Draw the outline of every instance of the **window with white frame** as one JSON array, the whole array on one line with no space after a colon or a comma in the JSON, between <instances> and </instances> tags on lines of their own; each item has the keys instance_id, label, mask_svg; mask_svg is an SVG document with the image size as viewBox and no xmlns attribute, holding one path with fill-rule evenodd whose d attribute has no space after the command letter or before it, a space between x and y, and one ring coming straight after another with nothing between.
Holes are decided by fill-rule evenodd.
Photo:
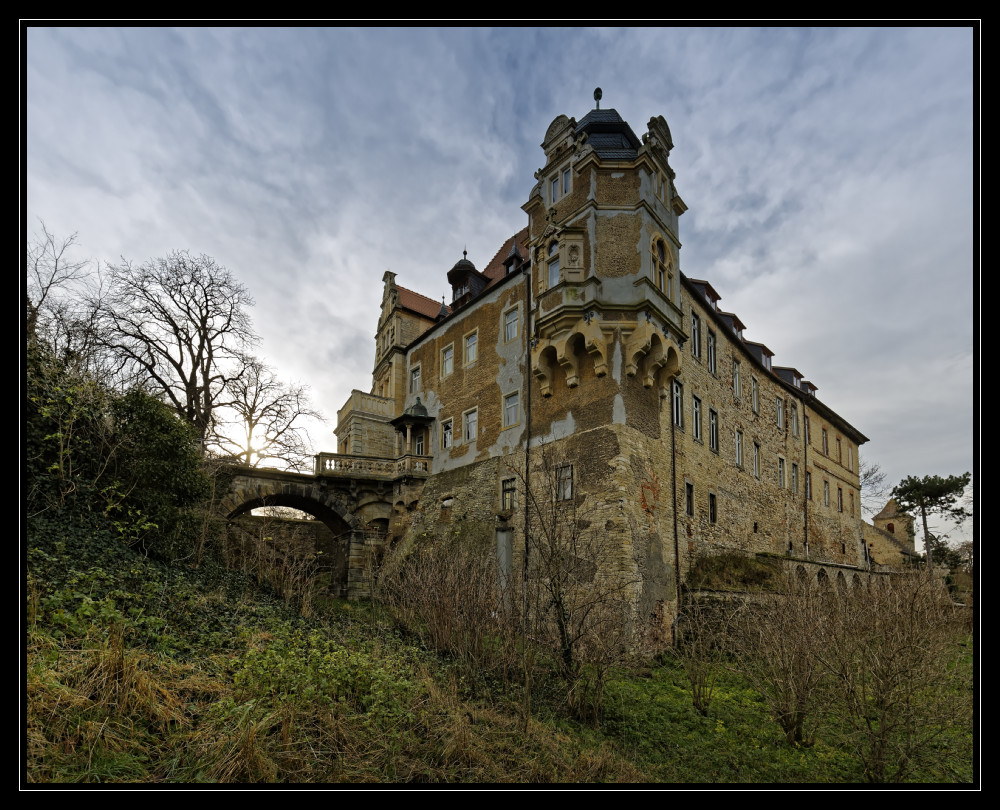
<instances>
[{"instance_id":1,"label":"window with white frame","mask_svg":"<svg viewBox=\"0 0 1000 810\"><path fill-rule=\"evenodd\" d=\"M755 477L760 478L760 446L757 442L753 442L753 468Z\"/></svg>"},{"instance_id":2,"label":"window with white frame","mask_svg":"<svg viewBox=\"0 0 1000 810\"><path fill-rule=\"evenodd\" d=\"M699 360L701 357L701 324L700 317L694 312L692 312L691 321L691 339L692 355Z\"/></svg>"},{"instance_id":3,"label":"window with white frame","mask_svg":"<svg viewBox=\"0 0 1000 810\"><path fill-rule=\"evenodd\" d=\"M798 411L796 403L792 402L790 405L790 419L792 435L798 438L799 432Z\"/></svg>"},{"instance_id":4,"label":"window with white frame","mask_svg":"<svg viewBox=\"0 0 1000 810\"><path fill-rule=\"evenodd\" d=\"M683 387L679 381L674 380L672 384L672 400L673 418L674 424L678 427L683 427Z\"/></svg>"},{"instance_id":5,"label":"window with white frame","mask_svg":"<svg viewBox=\"0 0 1000 810\"><path fill-rule=\"evenodd\" d=\"M830 488L829 481L824 480L824 506L830 507Z\"/></svg>"},{"instance_id":6,"label":"window with white frame","mask_svg":"<svg viewBox=\"0 0 1000 810\"><path fill-rule=\"evenodd\" d=\"M759 395L758 382L756 376L751 376L752 398L752 409L754 413L759 413Z\"/></svg>"},{"instance_id":7,"label":"window with white frame","mask_svg":"<svg viewBox=\"0 0 1000 810\"><path fill-rule=\"evenodd\" d=\"M779 396L776 400L776 416L777 426L779 430L784 430L784 400Z\"/></svg>"},{"instance_id":8,"label":"window with white frame","mask_svg":"<svg viewBox=\"0 0 1000 810\"><path fill-rule=\"evenodd\" d=\"M465 336L464 347L464 366L470 366L476 362L478 355L478 331Z\"/></svg>"},{"instance_id":9,"label":"window with white frame","mask_svg":"<svg viewBox=\"0 0 1000 810\"><path fill-rule=\"evenodd\" d=\"M425 438L423 430L419 430L415 436L414 447L414 451L415 455L421 456L425 454Z\"/></svg>"},{"instance_id":10,"label":"window with white frame","mask_svg":"<svg viewBox=\"0 0 1000 810\"><path fill-rule=\"evenodd\" d=\"M519 423L519 392L514 392L505 396L503 402L503 421L504 427L509 427Z\"/></svg>"},{"instance_id":11,"label":"window with white frame","mask_svg":"<svg viewBox=\"0 0 1000 810\"><path fill-rule=\"evenodd\" d=\"M697 397L692 397L692 434L694 439L698 441L702 441L701 414L701 400Z\"/></svg>"},{"instance_id":12,"label":"window with white frame","mask_svg":"<svg viewBox=\"0 0 1000 810\"><path fill-rule=\"evenodd\" d=\"M410 393L417 393L421 388L421 369L419 365L411 370L410 379Z\"/></svg>"},{"instance_id":13,"label":"window with white frame","mask_svg":"<svg viewBox=\"0 0 1000 810\"><path fill-rule=\"evenodd\" d=\"M822 450L823 454L829 456L828 437L827 431L824 427L822 430Z\"/></svg>"},{"instance_id":14,"label":"window with white frame","mask_svg":"<svg viewBox=\"0 0 1000 810\"><path fill-rule=\"evenodd\" d=\"M709 411L709 444L711 450L718 452L719 448L719 439L718 416L717 412L711 408Z\"/></svg>"},{"instance_id":15,"label":"window with white frame","mask_svg":"<svg viewBox=\"0 0 1000 810\"><path fill-rule=\"evenodd\" d=\"M454 347L450 344L441 351L441 376L444 377L448 376L453 372L454 362Z\"/></svg>"},{"instance_id":16,"label":"window with white frame","mask_svg":"<svg viewBox=\"0 0 1000 810\"><path fill-rule=\"evenodd\" d=\"M793 493L797 494L799 487L799 482L798 465L794 463L791 466L791 479L792 489Z\"/></svg>"},{"instance_id":17,"label":"window with white frame","mask_svg":"<svg viewBox=\"0 0 1000 810\"><path fill-rule=\"evenodd\" d=\"M504 314L504 339L506 343L517 338L519 333L519 309L515 307Z\"/></svg>"},{"instance_id":18,"label":"window with white frame","mask_svg":"<svg viewBox=\"0 0 1000 810\"><path fill-rule=\"evenodd\" d=\"M743 435L741 431L737 430L735 433L735 456L737 465L742 467L743 463L742 441Z\"/></svg>"},{"instance_id":19,"label":"window with white frame","mask_svg":"<svg viewBox=\"0 0 1000 810\"><path fill-rule=\"evenodd\" d=\"M441 431L441 443L442 449L447 449L452 447L453 443L453 421L449 419L442 422Z\"/></svg>"},{"instance_id":20,"label":"window with white frame","mask_svg":"<svg viewBox=\"0 0 1000 810\"><path fill-rule=\"evenodd\" d=\"M785 488L785 459L779 457L778 462L778 483L780 488Z\"/></svg>"},{"instance_id":21,"label":"window with white frame","mask_svg":"<svg viewBox=\"0 0 1000 810\"><path fill-rule=\"evenodd\" d=\"M551 179L550 184L550 203L555 203L559 198L559 180L558 176Z\"/></svg>"},{"instance_id":22,"label":"window with white frame","mask_svg":"<svg viewBox=\"0 0 1000 810\"><path fill-rule=\"evenodd\" d=\"M732 362L732 386L734 395L738 398L741 396L740 365L740 361L734 358Z\"/></svg>"},{"instance_id":23,"label":"window with white frame","mask_svg":"<svg viewBox=\"0 0 1000 810\"><path fill-rule=\"evenodd\" d=\"M562 195L564 196L569 193L571 184L571 171L569 167L563 169L562 174Z\"/></svg>"},{"instance_id":24,"label":"window with white frame","mask_svg":"<svg viewBox=\"0 0 1000 810\"><path fill-rule=\"evenodd\" d=\"M572 500L573 494L573 466L567 464L559 467L556 471L556 499L560 501Z\"/></svg>"},{"instance_id":25,"label":"window with white frame","mask_svg":"<svg viewBox=\"0 0 1000 810\"><path fill-rule=\"evenodd\" d=\"M478 436L478 409L473 409L463 414L463 434L465 442L471 442L476 440Z\"/></svg>"},{"instance_id":26,"label":"window with white frame","mask_svg":"<svg viewBox=\"0 0 1000 810\"><path fill-rule=\"evenodd\" d=\"M548 284L549 288L556 286L560 280L560 268L559 247L557 242L553 241L548 248L548 259L547 263L548 271Z\"/></svg>"},{"instance_id":27,"label":"window with white frame","mask_svg":"<svg viewBox=\"0 0 1000 810\"><path fill-rule=\"evenodd\" d=\"M710 373L715 374L717 373L716 357L716 335L712 330L708 330L707 335L707 357L708 369Z\"/></svg>"}]
</instances>

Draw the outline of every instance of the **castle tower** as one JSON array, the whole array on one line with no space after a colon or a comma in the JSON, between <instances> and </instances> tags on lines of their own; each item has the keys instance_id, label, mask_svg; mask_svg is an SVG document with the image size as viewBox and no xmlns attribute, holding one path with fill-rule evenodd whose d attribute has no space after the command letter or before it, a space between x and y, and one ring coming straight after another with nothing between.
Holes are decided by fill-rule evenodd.
<instances>
[{"instance_id":1,"label":"castle tower","mask_svg":"<svg viewBox=\"0 0 1000 810\"><path fill-rule=\"evenodd\" d=\"M666 375L657 373L667 365L671 347L676 348L687 339L681 317L678 218L686 209L674 186L674 173L667 160L673 143L664 117L651 118L642 142L614 109L599 110L600 92L594 92L599 104L579 122L562 114L551 121L542 144L547 162L535 175L537 182L523 208L529 215L529 246L535 270L532 295L535 306L535 346L532 355L532 372L541 383L543 396L551 396L555 376L561 372L569 389L577 387L580 381L578 355L581 346L593 358L597 377L607 374L610 349L616 339L624 341L624 366L629 377L640 375L645 387L664 387Z\"/></svg>"}]
</instances>

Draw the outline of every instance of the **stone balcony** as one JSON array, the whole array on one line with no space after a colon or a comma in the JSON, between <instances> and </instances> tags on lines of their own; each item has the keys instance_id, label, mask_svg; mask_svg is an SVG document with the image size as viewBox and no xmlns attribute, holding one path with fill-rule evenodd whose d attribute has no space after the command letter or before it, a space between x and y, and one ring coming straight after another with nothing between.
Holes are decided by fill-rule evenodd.
<instances>
[{"instance_id":1,"label":"stone balcony","mask_svg":"<svg viewBox=\"0 0 1000 810\"><path fill-rule=\"evenodd\" d=\"M370 480L393 481L399 478L408 477L426 478L430 473L432 456L421 456L410 454L401 456L395 459L381 457L331 453L320 453L315 456L314 471L315 476L340 477Z\"/></svg>"}]
</instances>

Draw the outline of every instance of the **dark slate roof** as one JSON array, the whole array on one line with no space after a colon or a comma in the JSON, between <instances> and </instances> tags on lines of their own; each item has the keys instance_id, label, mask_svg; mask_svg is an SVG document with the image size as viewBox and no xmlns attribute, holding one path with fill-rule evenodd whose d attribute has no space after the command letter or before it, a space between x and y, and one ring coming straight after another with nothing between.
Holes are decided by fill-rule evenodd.
<instances>
[{"instance_id":1,"label":"dark slate roof","mask_svg":"<svg viewBox=\"0 0 1000 810\"><path fill-rule=\"evenodd\" d=\"M614 109L601 110L596 109L591 111L577 124L576 133L586 132L588 136L587 142L601 159L622 160L636 159L641 142L629 126Z\"/></svg>"}]
</instances>

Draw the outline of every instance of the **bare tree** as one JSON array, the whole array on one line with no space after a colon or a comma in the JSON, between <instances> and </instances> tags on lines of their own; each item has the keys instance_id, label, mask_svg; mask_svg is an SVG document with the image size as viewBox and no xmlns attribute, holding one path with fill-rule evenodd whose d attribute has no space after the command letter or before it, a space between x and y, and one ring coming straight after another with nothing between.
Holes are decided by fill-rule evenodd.
<instances>
[{"instance_id":1,"label":"bare tree","mask_svg":"<svg viewBox=\"0 0 1000 810\"><path fill-rule=\"evenodd\" d=\"M557 651L560 673L566 685L569 708L580 718L598 720L606 679L612 667L626 663L635 653L639 639L635 628L632 591L638 580L615 563L616 550L613 537L589 523L585 501L571 465L557 459L546 448L536 455L537 466L529 474L521 469L513 469L524 489L530 536L525 580L528 634L541 639Z\"/></svg>"},{"instance_id":2,"label":"bare tree","mask_svg":"<svg viewBox=\"0 0 1000 810\"><path fill-rule=\"evenodd\" d=\"M877 462L871 462L859 454L858 465L861 509L869 515L877 514L885 505L891 492L887 479L887 475Z\"/></svg>"},{"instance_id":3,"label":"bare tree","mask_svg":"<svg viewBox=\"0 0 1000 810\"><path fill-rule=\"evenodd\" d=\"M828 675L824 705L830 715L826 733L857 757L869 782L902 782L931 772L950 779L964 767L958 759L966 755L963 746L955 744L956 738L972 732L972 678L962 678L960 665L965 639L961 611L954 608L941 584L920 575L873 578L868 588L852 596L828 601L827 634L816 654Z\"/></svg>"},{"instance_id":4,"label":"bare tree","mask_svg":"<svg viewBox=\"0 0 1000 810\"><path fill-rule=\"evenodd\" d=\"M311 407L306 386L282 383L272 369L256 358L246 358L242 363L244 371L241 375L230 379L226 386L226 405L217 409L209 441L224 455L235 459L244 466L255 467L277 462L291 469L301 470L307 467L311 441L303 422L309 418L322 420L322 416Z\"/></svg>"},{"instance_id":5,"label":"bare tree","mask_svg":"<svg viewBox=\"0 0 1000 810\"><path fill-rule=\"evenodd\" d=\"M76 232L65 239L59 239L49 232L44 222L40 222L41 231L26 245L26 285L25 292L26 314L26 327L29 340L36 340L41 318L43 328L50 327L63 302L58 300L60 292L86 277L90 271L89 261L72 259L71 254L77 242Z\"/></svg>"},{"instance_id":6,"label":"bare tree","mask_svg":"<svg viewBox=\"0 0 1000 810\"><path fill-rule=\"evenodd\" d=\"M98 379L104 379L102 357L98 349L97 310L93 302L100 299L101 269L88 260L76 258L77 237L75 233L64 239L57 238L40 222L41 230L26 245L26 337L29 345L43 345L53 358L79 371L85 371Z\"/></svg>"},{"instance_id":7,"label":"bare tree","mask_svg":"<svg viewBox=\"0 0 1000 810\"><path fill-rule=\"evenodd\" d=\"M812 579L789 572L779 592L756 595L741 608L735 626L735 667L754 685L782 729L789 744L809 742L811 736L806 730L807 720L812 720L821 701L821 688L826 675L818 660L826 628L826 611L823 594Z\"/></svg>"},{"instance_id":8,"label":"bare tree","mask_svg":"<svg viewBox=\"0 0 1000 810\"><path fill-rule=\"evenodd\" d=\"M245 287L227 270L206 255L194 256L185 251L176 251L138 266L128 262L108 268L108 292L99 303L102 319L100 335L105 347L117 360L119 373L128 381L149 385L194 426L203 447L214 421L216 408L226 402L228 385L245 372L246 349L257 341L247 309L254 304Z\"/></svg>"}]
</instances>

